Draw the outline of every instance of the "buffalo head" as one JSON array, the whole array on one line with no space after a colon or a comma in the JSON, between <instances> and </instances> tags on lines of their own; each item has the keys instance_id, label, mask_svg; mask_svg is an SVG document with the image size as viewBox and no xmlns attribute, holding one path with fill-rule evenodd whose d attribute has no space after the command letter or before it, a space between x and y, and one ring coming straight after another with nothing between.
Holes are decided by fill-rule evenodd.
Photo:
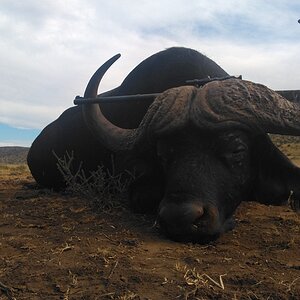
<instances>
[{"instance_id":1,"label":"buffalo head","mask_svg":"<svg viewBox=\"0 0 300 300\"><path fill-rule=\"evenodd\" d=\"M157 97L147 112L138 128L134 129L125 129L116 126L104 117L98 104L84 105L82 109L86 123L101 145L114 153L118 158L119 168L136 170L137 177L130 189L130 199L132 207L137 211L157 210L158 221L163 232L175 240L205 242L216 237L233 226L231 218L240 201L256 200L264 203L281 204L288 199L291 189L298 204L300 196L300 172L272 143L267 134L272 133L300 135L299 106L288 101L263 85L237 79L228 80L211 82L200 88L187 86L169 89ZM119 56L115 56L100 67L91 79L85 91L85 97L96 97L99 83L105 72Z\"/></svg>"}]
</instances>

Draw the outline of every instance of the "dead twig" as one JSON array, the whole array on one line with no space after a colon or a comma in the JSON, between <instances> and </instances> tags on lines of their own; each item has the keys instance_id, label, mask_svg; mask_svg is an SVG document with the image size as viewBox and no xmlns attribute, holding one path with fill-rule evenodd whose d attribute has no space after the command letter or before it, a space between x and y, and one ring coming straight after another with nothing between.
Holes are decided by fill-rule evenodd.
<instances>
[{"instance_id":1,"label":"dead twig","mask_svg":"<svg viewBox=\"0 0 300 300\"><path fill-rule=\"evenodd\" d=\"M101 234L110 241L117 245L120 245L120 242L116 240L113 239L106 234L104 233Z\"/></svg>"},{"instance_id":2,"label":"dead twig","mask_svg":"<svg viewBox=\"0 0 300 300\"><path fill-rule=\"evenodd\" d=\"M64 252L69 251L75 248L74 247L74 246L68 244L68 243L64 243L66 244L61 248L57 250L56 251L52 250L52 253L58 254L56 253L62 254Z\"/></svg>"},{"instance_id":3,"label":"dead twig","mask_svg":"<svg viewBox=\"0 0 300 300\"><path fill-rule=\"evenodd\" d=\"M63 300L69 300L70 291L70 287L68 287L66 292L65 292L63 296Z\"/></svg>"},{"instance_id":4,"label":"dead twig","mask_svg":"<svg viewBox=\"0 0 300 300\"><path fill-rule=\"evenodd\" d=\"M286 284L287 288L288 286L287 292L291 292L292 288L292 287L295 283L296 281L300 279L300 277L297 277L297 278L293 280L290 284Z\"/></svg>"},{"instance_id":5,"label":"dead twig","mask_svg":"<svg viewBox=\"0 0 300 300\"><path fill-rule=\"evenodd\" d=\"M132 292L130 290L128 291L123 295L118 296L116 299L119 300L127 300L140 299L140 297L136 294Z\"/></svg>"},{"instance_id":6,"label":"dead twig","mask_svg":"<svg viewBox=\"0 0 300 300\"><path fill-rule=\"evenodd\" d=\"M108 296L112 296L116 294L113 292L109 292L111 293L106 293L98 296L98 298L102 298Z\"/></svg>"},{"instance_id":7,"label":"dead twig","mask_svg":"<svg viewBox=\"0 0 300 300\"><path fill-rule=\"evenodd\" d=\"M107 212L110 212L112 208L120 205L119 198L125 196L128 187L135 177L135 174L128 171L121 172L117 172L114 165L114 159L112 156L112 170L106 169L103 165L99 166L96 170L86 173L81 164L75 167L74 163L75 159L74 153L69 154L67 151L63 157L59 157L54 151L53 154L57 160L57 167L63 178L66 184L66 191L74 195L81 195L91 200L91 202L95 207Z\"/></svg>"},{"instance_id":8,"label":"dead twig","mask_svg":"<svg viewBox=\"0 0 300 300\"><path fill-rule=\"evenodd\" d=\"M11 289L1 282L0 283L0 289L2 292L3 293L6 295L9 300L16 300L16 299L13 295L13 293Z\"/></svg>"},{"instance_id":9,"label":"dead twig","mask_svg":"<svg viewBox=\"0 0 300 300\"><path fill-rule=\"evenodd\" d=\"M223 277L227 275L228 274L223 274L219 276L219 283L213 279L208 275L206 274L201 275L206 277L212 282L220 288L224 290L225 289L224 284L222 278Z\"/></svg>"},{"instance_id":10,"label":"dead twig","mask_svg":"<svg viewBox=\"0 0 300 300\"><path fill-rule=\"evenodd\" d=\"M191 296L195 297L199 287L197 285L193 290L185 293L184 298L186 300L188 300L190 297Z\"/></svg>"},{"instance_id":11,"label":"dead twig","mask_svg":"<svg viewBox=\"0 0 300 300\"><path fill-rule=\"evenodd\" d=\"M67 243L66 243L64 247L60 250L60 253L71 250L75 247L73 246L72 246Z\"/></svg>"},{"instance_id":12,"label":"dead twig","mask_svg":"<svg viewBox=\"0 0 300 300\"><path fill-rule=\"evenodd\" d=\"M194 288L190 291L186 291L184 297L186 300L190 298L191 296L196 297L196 295L199 289L204 288L213 288L216 286L221 289L225 291L225 288L222 277L226 276L228 274L225 274L219 275L219 282L215 280L205 273L203 274L198 273L195 268L191 269L187 267L189 266L177 264L176 263L175 267L177 271L184 272L183 278L184 278L186 284Z\"/></svg>"},{"instance_id":13,"label":"dead twig","mask_svg":"<svg viewBox=\"0 0 300 300\"><path fill-rule=\"evenodd\" d=\"M295 285L296 281L298 281L300 278L300 277L295 278L291 283L284 281L279 281L279 282L273 278L271 277L269 277L271 280L278 284L285 286L288 289L285 291L290 292L292 292L292 286Z\"/></svg>"},{"instance_id":14,"label":"dead twig","mask_svg":"<svg viewBox=\"0 0 300 300\"><path fill-rule=\"evenodd\" d=\"M74 274L69 270L69 276L73 277L72 278L72 283L68 286L67 290L64 294L63 296L63 300L69 300L69 297L71 292L71 288L75 287L77 285L78 281L78 279L76 275Z\"/></svg>"},{"instance_id":15,"label":"dead twig","mask_svg":"<svg viewBox=\"0 0 300 300\"><path fill-rule=\"evenodd\" d=\"M118 264L118 260L117 260L111 270L107 278L108 279L110 279Z\"/></svg>"}]
</instances>

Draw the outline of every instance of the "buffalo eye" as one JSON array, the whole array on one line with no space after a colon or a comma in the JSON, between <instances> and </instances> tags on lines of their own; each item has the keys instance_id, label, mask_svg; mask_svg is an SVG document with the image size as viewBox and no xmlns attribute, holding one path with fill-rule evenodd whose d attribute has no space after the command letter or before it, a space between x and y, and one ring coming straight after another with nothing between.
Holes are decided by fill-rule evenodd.
<instances>
[{"instance_id":1,"label":"buffalo eye","mask_svg":"<svg viewBox=\"0 0 300 300\"><path fill-rule=\"evenodd\" d=\"M232 131L228 131L224 132L219 135L217 145L220 156L224 163L225 163L231 168L239 168L244 166L247 162L249 158L249 152L250 140L248 136L245 132L238 130L234 130Z\"/></svg>"},{"instance_id":2,"label":"buffalo eye","mask_svg":"<svg viewBox=\"0 0 300 300\"><path fill-rule=\"evenodd\" d=\"M223 153L223 156L228 164L233 167L235 167L242 166L247 158L248 156L248 149L247 145L243 144L239 144L237 145L233 145Z\"/></svg>"}]
</instances>

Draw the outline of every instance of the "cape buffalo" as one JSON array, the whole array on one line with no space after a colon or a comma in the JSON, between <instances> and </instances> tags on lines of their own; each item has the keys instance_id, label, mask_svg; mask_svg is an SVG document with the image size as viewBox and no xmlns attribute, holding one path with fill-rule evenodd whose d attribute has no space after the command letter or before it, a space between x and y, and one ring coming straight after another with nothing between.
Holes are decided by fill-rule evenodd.
<instances>
[{"instance_id":1,"label":"cape buffalo","mask_svg":"<svg viewBox=\"0 0 300 300\"><path fill-rule=\"evenodd\" d=\"M123 128L112 123L104 116L98 104L87 104L82 107L84 119L98 143L100 159L106 159L103 155L103 149L115 155L119 169L135 170L137 176L130 188L130 204L135 211L157 211L159 224L163 232L172 239L179 241L208 242L233 226L232 215L241 201L252 200L267 204L280 205L290 200L294 209L299 211L300 187L300 169L294 165L273 145L267 133L300 135L300 106L284 98L275 92L262 85L238 79L229 79L221 81L213 81L200 88L189 86L178 87L167 90L154 100L137 128L133 129ZM86 99L96 97L99 84L103 75L118 57L116 55L99 68L90 80L85 92Z\"/></svg>"},{"instance_id":2,"label":"cape buffalo","mask_svg":"<svg viewBox=\"0 0 300 300\"><path fill-rule=\"evenodd\" d=\"M64 184L60 174L57 170L53 150L60 156L73 150L77 159L77 167L82 160L85 170L94 170L99 163L110 169L112 154L118 170L126 170L135 172L136 178L129 188L129 201L133 210L139 212L157 211L160 226L163 232L174 240L205 242L215 238L233 226L232 215L241 201L252 200L267 204L281 205L289 199L294 209L299 211L300 183L300 169L294 165L273 145L267 133L274 133L296 135L300 135L299 106L286 100L278 94L264 86L247 81L232 79L210 82L200 89L193 86L184 86L187 79L202 78L208 75L212 77L221 77L229 75L209 59L193 50L181 48L171 48L147 59L129 74L120 87L103 94L116 95L163 92L151 105L149 101L82 105L66 111L55 121L46 127L34 142L28 156L28 163L32 173L38 183L48 187L59 188ZM98 69L88 84L84 97L89 98L97 97L98 86L103 75L119 56L115 56Z\"/></svg>"},{"instance_id":3,"label":"cape buffalo","mask_svg":"<svg viewBox=\"0 0 300 300\"><path fill-rule=\"evenodd\" d=\"M68 109L56 120L43 129L43 130L33 143L30 149L27 160L32 174L36 181L41 185L50 188L59 189L64 187L65 183L61 174L57 168L57 160L53 154L54 151L58 157L62 157L67 153L74 153L73 169L77 170L80 164L87 175L89 171L96 170L98 165L103 164L107 167L110 167L110 151L98 144L94 137L87 128L82 116L81 107L73 107ZM172 87L186 85L186 80L213 77L221 77L229 75L214 62L205 56L194 50L186 48L174 47L158 53L148 58L141 63L128 75L120 86L101 95L104 96L133 95L135 94L156 93L162 92ZM125 101L121 103L110 103L102 104L101 108L106 118L118 126L126 128L136 128L141 121L153 99L148 99L141 101Z\"/></svg>"}]
</instances>

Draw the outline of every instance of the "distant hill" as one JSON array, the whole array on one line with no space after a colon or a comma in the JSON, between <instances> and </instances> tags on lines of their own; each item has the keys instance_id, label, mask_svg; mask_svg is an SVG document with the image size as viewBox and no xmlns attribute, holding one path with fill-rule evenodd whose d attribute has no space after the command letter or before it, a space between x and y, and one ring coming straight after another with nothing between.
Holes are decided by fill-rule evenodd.
<instances>
[{"instance_id":1,"label":"distant hill","mask_svg":"<svg viewBox=\"0 0 300 300\"><path fill-rule=\"evenodd\" d=\"M11 146L7 146L5 147L0 147L0 163L11 164L21 164L26 163L26 159L29 149L29 147L21 147Z\"/></svg>"}]
</instances>

